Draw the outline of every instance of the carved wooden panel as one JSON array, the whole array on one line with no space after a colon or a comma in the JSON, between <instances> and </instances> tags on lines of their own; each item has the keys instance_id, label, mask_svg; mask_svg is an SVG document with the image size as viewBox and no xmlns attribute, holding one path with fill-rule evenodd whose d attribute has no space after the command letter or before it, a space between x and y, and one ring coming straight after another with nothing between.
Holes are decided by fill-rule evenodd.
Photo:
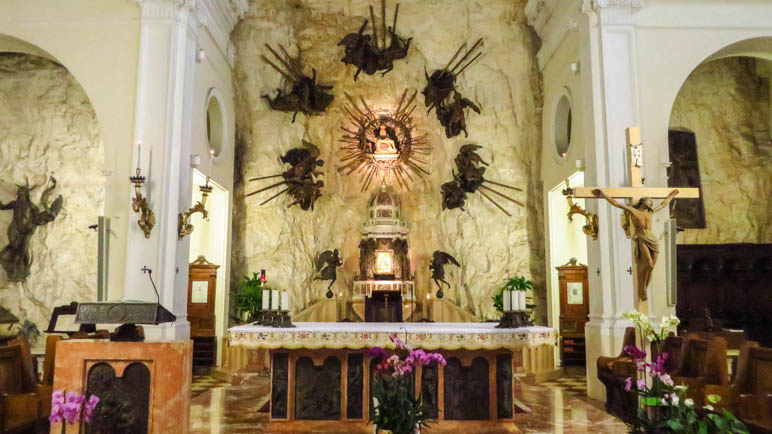
<instances>
[{"instance_id":1,"label":"carved wooden panel","mask_svg":"<svg viewBox=\"0 0 772 434\"><path fill-rule=\"evenodd\" d=\"M669 132L669 152L671 164L668 181L668 187L701 187L699 165L695 133L691 131L672 129ZM704 202L702 197L695 199L677 199L675 207L675 215L678 226L684 228L706 228Z\"/></svg>"},{"instance_id":2,"label":"carved wooden panel","mask_svg":"<svg viewBox=\"0 0 772 434\"><path fill-rule=\"evenodd\" d=\"M439 389L438 374L438 370L437 366L422 366L421 383L421 397L424 405L429 407L429 411L427 411L430 418L435 419L438 417L438 393Z\"/></svg>"},{"instance_id":3,"label":"carved wooden panel","mask_svg":"<svg viewBox=\"0 0 772 434\"><path fill-rule=\"evenodd\" d=\"M349 419L362 419L363 415L364 377L364 358L362 353L348 354L347 375L347 390L346 417Z\"/></svg>"},{"instance_id":4,"label":"carved wooden panel","mask_svg":"<svg viewBox=\"0 0 772 434\"><path fill-rule=\"evenodd\" d=\"M444 410L445 420L490 420L489 367L488 361L484 358L480 357L473 359L470 366L464 367L458 358L452 357L447 360L447 364L444 369Z\"/></svg>"},{"instance_id":5,"label":"carved wooden panel","mask_svg":"<svg viewBox=\"0 0 772 434\"><path fill-rule=\"evenodd\" d=\"M94 415L91 424L87 425L86 432L92 434L108 432L114 434L144 434L148 432L149 405L150 399L150 370L142 363L133 363L126 367L122 377L117 377L114 369L109 363L98 363L89 370L86 391L87 395L97 395L100 400L94 411Z\"/></svg>"},{"instance_id":6,"label":"carved wooden panel","mask_svg":"<svg viewBox=\"0 0 772 434\"><path fill-rule=\"evenodd\" d=\"M302 420L336 420L341 418L341 361L336 357L326 357L321 367L314 366L312 359L308 357L299 358L295 365L295 419Z\"/></svg>"},{"instance_id":7,"label":"carved wooden panel","mask_svg":"<svg viewBox=\"0 0 772 434\"><path fill-rule=\"evenodd\" d=\"M502 419L509 419L513 417L513 408L512 375L512 359L511 355L501 354L496 356L496 368L497 418Z\"/></svg>"},{"instance_id":8,"label":"carved wooden panel","mask_svg":"<svg viewBox=\"0 0 772 434\"><path fill-rule=\"evenodd\" d=\"M272 373L271 404L271 418L287 418L288 388L289 358L287 353L277 353L273 355Z\"/></svg>"}]
</instances>

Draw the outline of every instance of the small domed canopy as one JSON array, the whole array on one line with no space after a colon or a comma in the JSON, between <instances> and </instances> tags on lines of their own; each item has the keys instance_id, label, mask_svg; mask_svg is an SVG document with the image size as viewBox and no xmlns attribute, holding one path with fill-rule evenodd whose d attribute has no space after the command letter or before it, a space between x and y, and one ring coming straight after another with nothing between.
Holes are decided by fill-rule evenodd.
<instances>
[{"instance_id":1,"label":"small domed canopy","mask_svg":"<svg viewBox=\"0 0 772 434\"><path fill-rule=\"evenodd\" d=\"M363 224L361 230L363 235L375 236L380 235L384 236L389 235L406 235L409 230L406 223L401 218L401 206L399 198L395 192L384 183L379 190L373 194L368 203L368 219Z\"/></svg>"}]
</instances>

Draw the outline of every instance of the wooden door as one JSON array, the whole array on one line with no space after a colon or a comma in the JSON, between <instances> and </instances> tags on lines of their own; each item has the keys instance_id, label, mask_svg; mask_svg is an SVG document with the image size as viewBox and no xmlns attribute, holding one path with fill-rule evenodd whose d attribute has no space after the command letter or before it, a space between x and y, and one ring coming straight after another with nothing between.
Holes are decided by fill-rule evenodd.
<instances>
[{"instance_id":1,"label":"wooden door","mask_svg":"<svg viewBox=\"0 0 772 434\"><path fill-rule=\"evenodd\" d=\"M188 311L188 319L190 323L191 331L191 337L210 337L215 336L215 302L217 271L219 266L208 262L203 256L199 256L198 259L189 265Z\"/></svg>"},{"instance_id":2,"label":"wooden door","mask_svg":"<svg viewBox=\"0 0 772 434\"><path fill-rule=\"evenodd\" d=\"M589 291L587 269L586 265L579 264L573 257L570 262L562 266L557 267L559 279L560 303L560 320L561 348L564 364L585 364L585 325L588 320L589 310Z\"/></svg>"}]
</instances>

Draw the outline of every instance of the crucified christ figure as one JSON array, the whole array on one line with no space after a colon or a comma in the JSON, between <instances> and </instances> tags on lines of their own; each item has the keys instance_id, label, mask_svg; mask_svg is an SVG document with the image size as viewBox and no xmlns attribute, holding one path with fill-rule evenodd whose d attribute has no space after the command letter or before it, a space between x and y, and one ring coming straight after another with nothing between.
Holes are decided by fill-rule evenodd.
<instances>
[{"instance_id":1,"label":"crucified christ figure","mask_svg":"<svg viewBox=\"0 0 772 434\"><path fill-rule=\"evenodd\" d=\"M666 207L678 193L677 189L673 190L657 207L653 207L653 202L651 198L643 197L634 205L625 205L620 203L608 196L599 188L592 191L596 197L603 197L612 205L623 210L628 213L633 229L633 260L635 261L637 278L636 285L638 296L641 301L647 301L647 290L659 253L659 242L651 230L653 217L655 213Z\"/></svg>"}]
</instances>

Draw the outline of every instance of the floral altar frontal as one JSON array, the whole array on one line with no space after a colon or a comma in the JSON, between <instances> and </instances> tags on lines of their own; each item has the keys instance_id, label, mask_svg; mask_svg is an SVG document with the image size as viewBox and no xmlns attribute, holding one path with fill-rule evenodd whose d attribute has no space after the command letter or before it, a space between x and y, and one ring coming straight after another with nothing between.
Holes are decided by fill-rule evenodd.
<instances>
[{"instance_id":1,"label":"floral altar frontal","mask_svg":"<svg viewBox=\"0 0 772 434\"><path fill-rule=\"evenodd\" d=\"M554 329L536 326L513 329L498 329L495 323L300 323L294 328L277 328L249 325L233 327L229 330L230 345L248 348L264 348L270 351L271 375L271 431L298 431L345 427L346 432L372 432L372 425L366 425L373 410L371 398L376 361L366 353L372 347L395 348L390 336L395 334L413 347L442 353L447 362L446 366L419 366L410 374L415 393L430 409L437 423L432 425L432 433L447 430L470 429L476 432L499 432L503 429L514 431L514 378L516 373L528 374L527 366L550 361L556 337ZM544 349L538 356L534 349Z\"/></svg>"}]
</instances>

